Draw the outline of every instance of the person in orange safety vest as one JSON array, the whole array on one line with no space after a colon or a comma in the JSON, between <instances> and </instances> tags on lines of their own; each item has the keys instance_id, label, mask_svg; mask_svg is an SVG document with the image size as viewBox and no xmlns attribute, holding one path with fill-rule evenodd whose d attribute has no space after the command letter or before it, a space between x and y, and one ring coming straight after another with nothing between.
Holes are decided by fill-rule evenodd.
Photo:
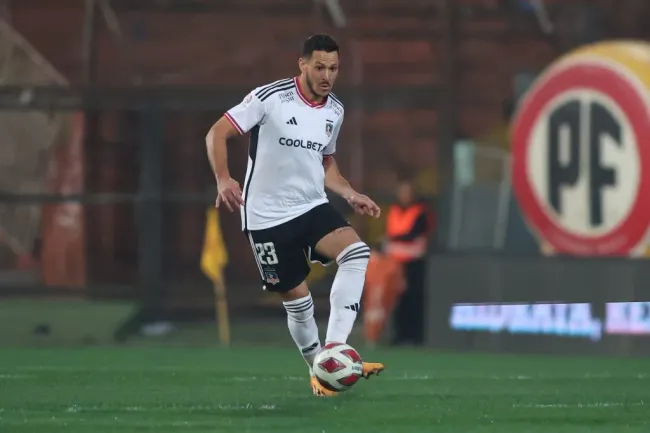
<instances>
[{"instance_id":1,"label":"person in orange safety vest","mask_svg":"<svg viewBox=\"0 0 650 433\"><path fill-rule=\"evenodd\" d=\"M367 270L362 301L364 331L367 347L375 347L379 341L387 321L392 316L397 303L406 286L403 271L403 267L400 263L377 250L372 250Z\"/></svg>"},{"instance_id":2,"label":"person in orange safety vest","mask_svg":"<svg viewBox=\"0 0 650 433\"><path fill-rule=\"evenodd\" d=\"M395 260L402 264L406 281L406 289L400 298L394 314L394 344L403 344L408 343L419 345L424 342L424 300L426 269L426 255L429 235L433 229L434 222L432 213L425 204L416 200L413 185L408 181L400 181L397 190L397 202L391 206L387 214L384 253Z\"/></svg>"}]
</instances>

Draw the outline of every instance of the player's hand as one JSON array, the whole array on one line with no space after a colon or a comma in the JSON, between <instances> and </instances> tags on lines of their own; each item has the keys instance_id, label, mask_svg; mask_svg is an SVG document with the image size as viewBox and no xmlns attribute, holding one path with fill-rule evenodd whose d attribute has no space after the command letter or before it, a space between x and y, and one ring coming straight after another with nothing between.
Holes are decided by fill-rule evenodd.
<instances>
[{"instance_id":1,"label":"player's hand","mask_svg":"<svg viewBox=\"0 0 650 433\"><path fill-rule=\"evenodd\" d=\"M231 212L236 209L238 210L244 203L239 183L231 178L218 181L218 196L216 202L216 207L219 208L221 204L225 205L227 209Z\"/></svg>"},{"instance_id":2,"label":"player's hand","mask_svg":"<svg viewBox=\"0 0 650 433\"><path fill-rule=\"evenodd\" d=\"M368 215L375 218L379 217L381 213L381 209L379 207L375 202L365 195L357 193L355 193L347 198L347 201L357 214L364 215Z\"/></svg>"}]
</instances>

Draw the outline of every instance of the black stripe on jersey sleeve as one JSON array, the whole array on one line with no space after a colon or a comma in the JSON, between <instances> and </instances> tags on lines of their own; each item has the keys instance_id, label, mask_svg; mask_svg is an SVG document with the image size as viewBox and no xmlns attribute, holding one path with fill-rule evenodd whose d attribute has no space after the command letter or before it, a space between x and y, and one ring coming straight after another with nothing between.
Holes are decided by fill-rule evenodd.
<instances>
[{"instance_id":1,"label":"black stripe on jersey sleeve","mask_svg":"<svg viewBox=\"0 0 650 433\"><path fill-rule=\"evenodd\" d=\"M340 108L344 108L343 103L332 93L331 93L327 96L330 98L336 103L342 107Z\"/></svg>"},{"instance_id":2,"label":"black stripe on jersey sleeve","mask_svg":"<svg viewBox=\"0 0 650 433\"><path fill-rule=\"evenodd\" d=\"M274 89L285 85L293 82L293 80L289 79L284 79L286 80L281 80L279 81L263 87L254 94L259 98L262 98L265 94Z\"/></svg>"},{"instance_id":3,"label":"black stripe on jersey sleeve","mask_svg":"<svg viewBox=\"0 0 650 433\"><path fill-rule=\"evenodd\" d=\"M279 85L281 85L292 80L291 78L287 78L279 80L273 82L269 84L263 85L258 88L256 93L260 93Z\"/></svg>"},{"instance_id":4,"label":"black stripe on jersey sleeve","mask_svg":"<svg viewBox=\"0 0 650 433\"><path fill-rule=\"evenodd\" d=\"M263 96L259 98L261 100L259 101L264 101L274 94L278 93L279 92L289 90L293 88L295 84L291 83L286 85L282 87L276 88L270 91Z\"/></svg>"},{"instance_id":5,"label":"black stripe on jersey sleeve","mask_svg":"<svg viewBox=\"0 0 650 433\"><path fill-rule=\"evenodd\" d=\"M251 181L254 175L258 145L260 127L261 126L257 125L251 129L249 145L249 157L251 160L251 169L245 186L244 205L244 230L248 230L247 205L247 201L249 193Z\"/></svg>"}]
</instances>

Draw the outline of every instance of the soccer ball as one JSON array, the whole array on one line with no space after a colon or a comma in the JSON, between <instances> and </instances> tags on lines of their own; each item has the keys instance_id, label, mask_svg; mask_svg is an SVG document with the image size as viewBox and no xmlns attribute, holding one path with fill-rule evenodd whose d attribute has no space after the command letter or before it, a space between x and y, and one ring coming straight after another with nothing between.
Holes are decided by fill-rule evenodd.
<instances>
[{"instance_id":1,"label":"soccer ball","mask_svg":"<svg viewBox=\"0 0 650 433\"><path fill-rule=\"evenodd\" d=\"M360 355L354 348L349 345L340 343L329 343L324 346L314 360L313 369L315 376L321 385L327 389L333 391L341 392L350 389L359 379L362 375L362 360Z\"/></svg>"}]
</instances>

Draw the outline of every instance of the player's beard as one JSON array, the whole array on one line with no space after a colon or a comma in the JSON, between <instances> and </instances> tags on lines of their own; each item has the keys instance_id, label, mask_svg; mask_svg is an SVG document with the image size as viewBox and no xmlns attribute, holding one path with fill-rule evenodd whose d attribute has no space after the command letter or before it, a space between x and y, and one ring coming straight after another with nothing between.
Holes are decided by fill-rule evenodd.
<instances>
[{"instance_id":1,"label":"player's beard","mask_svg":"<svg viewBox=\"0 0 650 433\"><path fill-rule=\"evenodd\" d=\"M316 99L321 97L325 97L327 95L322 95L316 91L312 81L308 75L306 75L306 82L308 87L310 91L314 97Z\"/></svg>"}]
</instances>

